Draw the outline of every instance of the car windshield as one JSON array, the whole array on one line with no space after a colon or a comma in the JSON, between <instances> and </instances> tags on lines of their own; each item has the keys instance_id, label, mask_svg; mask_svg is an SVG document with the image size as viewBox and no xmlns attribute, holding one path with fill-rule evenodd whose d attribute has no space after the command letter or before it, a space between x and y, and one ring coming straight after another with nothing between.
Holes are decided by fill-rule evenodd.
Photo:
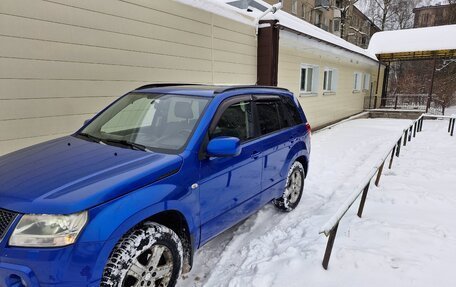
<instances>
[{"instance_id":1,"label":"car windshield","mask_svg":"<svg viewBox=\"0 0 456 287\"><path fill-rule=\"evenodd\" d=\"M164 152L169 151L177 151L185 146L209 100L203 97L166 94L131 93L125 96L107 109L75 136L100 143L147 151L151 150Z\"/></svg>"}]
</instances>

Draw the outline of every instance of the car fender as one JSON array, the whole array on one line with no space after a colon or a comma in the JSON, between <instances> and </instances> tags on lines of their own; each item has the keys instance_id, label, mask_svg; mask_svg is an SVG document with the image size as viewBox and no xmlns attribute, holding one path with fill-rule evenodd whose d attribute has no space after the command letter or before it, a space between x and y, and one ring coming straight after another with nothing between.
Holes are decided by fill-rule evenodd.
<instances>
[{"instance_id":1,"label":"car fender","mask_svg":"<svg viewBox=\"0 0 456 287\"><path fill-rule=\"evenodd\" d=\"M308 158L309 158L307 149L305 144L304 141L298 141L292 146L289 152L286 160L282 170L281 171L281 177L286 178L288 174L288 172L292 165L296 160L298 158L302 156L304 156L308 164Z\"/></svg>"}]
</instances>

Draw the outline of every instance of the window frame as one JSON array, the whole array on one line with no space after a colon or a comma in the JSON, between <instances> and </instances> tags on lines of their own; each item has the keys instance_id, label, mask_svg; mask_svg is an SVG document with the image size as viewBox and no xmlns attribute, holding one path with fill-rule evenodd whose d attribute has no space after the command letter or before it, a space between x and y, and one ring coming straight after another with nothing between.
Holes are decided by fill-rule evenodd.
<instances>
[{"instance_id":1,"label":"window frame","mask_svg":"<svg viewBox=\"0 0 456 287\"><path fill-rule=\"evenodd\" d=\"M301 64L300 68L299 87L299 91L300 96L316 96L318 95L319 83L319 66L310 64ZM311 85L311 89L309 91L309 83L308 81L309 69L313 70L312 71ZM305 70L304 87L304 89L302 89L303 79L303 70Z\"/></svg>"},{"instance_id":2,"label":"window frame","mask_svg":"<svg viewBox=\"0 0 456 287\"><path fill-rule=\"evenodd\" d=\"M362 73L360 72L354 72L354 76L353 80L354 80L353 84L354 84L353 88L353 92L357 93L360 92L361 92L362 86Z\"/></svg>"},{"instance_id":3,"label":"window frame","mask_svg":"<svg viewBox=\"0 0 456 287\"><path fill-rule=\"evenodd\" d=\"M285 112L283 109L282 104L282 100L280 96L272 96L270 97L267 95L264 96L256 97L253 102L255 107L254 117L256 130L257 132L257 138L259 138L273 134L283 130L287 128L284 123ZM262 103L260 102L276 102L278 106L277 111L279 119L279 129L270 132L265 134L262 134L260 126L260 119L258 109L258 103Z\"/></svg>"},{"instance_id":4,"label":"window frame","mask_svg":"<svg viewBox=\"0 0 456 287\"><path fill-rule=\"evenodd\" d=\"M364 91L368 91L370 90L371 80L371 74L369 73L364 73L363 76L362 90ZM367 86L366 84L367 82Z\"/></svg>"},{"instance_id":5,"label":"window frame","mask_svg":"<svg viewBox=\"0 0 456 287\"><path fill-rule=\"evenodd\" d=\"M335 94L337 91L337 78L338 80L337 73L337 69L335 68L330 68L328 67L324 69L323 76L323 90L324 94ZM329 81L329 74L331 74L330 89L324 84L327 84Z\"/></svg>"},{"instance_id":6,"label":"window frame","mask_svg":"<svg viewBox=\"0 0 456 287\"><path fill-rule=\"evenodd\" d=\"M295 15L297 15L298 9L298 1L296 0L292 0L291 7L291 13Z\"/></svg>"},{"instance_id":7,"label":"window frame","mask_svg":"<svg viewBox=\"0 0 456 287\"><path fill-rule=\"evenodd\" d=\"M333 32L340 32L340 27L341 23L340 19L334 19L333 22ZM336 28L337 26L337 30Z\"/></svg>"},{"instance_id":8,"label":"window frame","mask_svg":"<svg viewBox=\"0 0 456 287\"><path fill-rule=\"evenodd\" d=\"M254 107L254 98L250 95L241 95L225 99L219 106L216 112L211 121L208 129L206 133L207 141L211 140L211 135L214 131L217 125L225 111L230 107L235 104L242 102L251 102L250 108L251 106L252 120L253 134L251 138L247 139L248 140L241 141L241 145L257 138L258 137L258 133L255 121L256 115L255 116L256 111Z\"/></svg>"}]
</instances>

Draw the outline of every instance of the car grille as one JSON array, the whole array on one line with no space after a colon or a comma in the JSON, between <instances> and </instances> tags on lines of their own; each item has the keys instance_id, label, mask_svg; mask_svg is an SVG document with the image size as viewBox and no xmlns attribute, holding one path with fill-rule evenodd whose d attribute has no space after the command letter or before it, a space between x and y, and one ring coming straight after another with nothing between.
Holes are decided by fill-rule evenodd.
<instances>
[{"instance_id":1,"label":"car grille","mask_svg":"<svg viewBox=\"0 0 456 287\"><path fill-rule=\"evenodd\" d=\"M9 211L3 210L0 209L0 241L2 240L5 235L18 214Z\"/></svg>"}]
</instances>

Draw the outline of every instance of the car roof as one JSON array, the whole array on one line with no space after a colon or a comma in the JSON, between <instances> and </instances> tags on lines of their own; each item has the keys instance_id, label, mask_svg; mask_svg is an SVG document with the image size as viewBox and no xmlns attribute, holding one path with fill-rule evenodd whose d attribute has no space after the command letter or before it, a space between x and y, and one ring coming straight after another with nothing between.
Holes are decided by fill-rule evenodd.
<instances>
[{"instance_id":1,"label":"car roof","mask_svg":"<svg viewBox=\"0 0 456 287\"><path fill-rule=\"evenodd\" d=\"M132 92L139 93L154 93L173 94L184 95L201 96L214 97L218 94L221 94L230 91L242 90L250 92L260 92L279 93L277 92L285 93L283 92L290 93L289 90L281 88L268 86L248 85L213 85L173 84L152 84L148 85L142 86Z\"/></svg>"}]
</instances>

